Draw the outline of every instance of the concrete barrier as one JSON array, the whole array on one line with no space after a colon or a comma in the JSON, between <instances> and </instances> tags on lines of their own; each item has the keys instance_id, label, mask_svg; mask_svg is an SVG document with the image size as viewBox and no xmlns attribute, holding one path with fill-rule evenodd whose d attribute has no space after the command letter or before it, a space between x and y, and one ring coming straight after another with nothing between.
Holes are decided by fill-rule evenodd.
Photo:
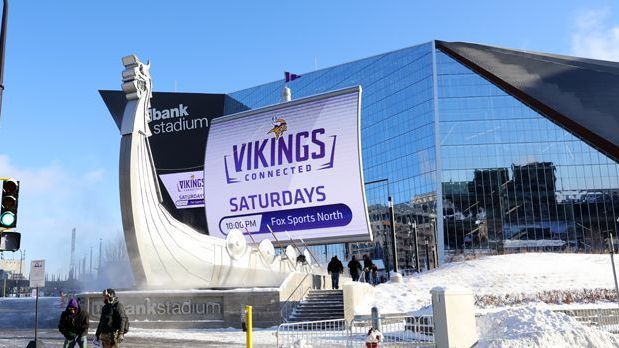
<instances>
[{"instance_id":1,"label":"concrete barrier","mask_svg":"<svg viewBox=\"0 0 619 348\"><path fill-rule=\"evenodd\" d=\"M368 298L374 298L374 287L366 283L350 281L343 283L344 311L345 319L347 323L350 323L356 315L371 315L371 308L374 304L369 302Z\"/></svg>"},{"instance_id":2,"label":"concrete barrier","mask_svg":"<svg viewBox=\"0 0 619 348\"><path fill-rule=\"evenodd\" d=\"M435 341L437 348L468 348L474 345L478 340L475 318L474 303L472 290L466 289L436 287L431 290Z\"/></svg>"}]
</instances>

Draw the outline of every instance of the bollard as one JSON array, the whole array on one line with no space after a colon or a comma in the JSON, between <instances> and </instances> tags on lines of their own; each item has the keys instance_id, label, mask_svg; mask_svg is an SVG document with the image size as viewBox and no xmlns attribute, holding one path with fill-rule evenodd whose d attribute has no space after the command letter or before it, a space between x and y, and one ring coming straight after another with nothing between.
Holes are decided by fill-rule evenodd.
<instances>
[{"instance_id":1,"label":"bollard","mask_svg":"<svg viewBox=\"0 0 619 348\"><path fill-rule=\"evenodd\" d=\"M246 316L245 320L246 324L246 347L248 348L252 348L252 325L253 327L252 320L252 306L246 306L245 308L246 312Z\"/></svg>"},{"instance_id":2,"label":"bollard","mask_svg":"<svg viewBox=\"0 0 619 348\"><path fill-rule=\"evenodd\" d=\"M436 347L471 347L475 345L478 340L477 327L476 328L474 298L471 290L454 288L450 289L440 287L436 287L431 290L435 344Z\"/></svg>"},{"instance_id":3,"label":"bollard","mask_svg":"<svg viewBox=\"0 0 619 348\"><path fill-rule=\"evenodd\" d=\"M374 306L374 307L371 308L372 326L374 328L380 331L381 329L381 322L379 316L378 308Z\"/></svg>"},{"instance_id":4,"label":"bollard","mask_svg":"<svg viewBox=\"0 0 619 348\"><path fill-rule=\"evenodd\" d=\"M246 324L247 314L246 307L245 305L241 305L241 319L240 317L241 323L241 328L243 332L247 332Z\"/></svg>"}]
</instances>

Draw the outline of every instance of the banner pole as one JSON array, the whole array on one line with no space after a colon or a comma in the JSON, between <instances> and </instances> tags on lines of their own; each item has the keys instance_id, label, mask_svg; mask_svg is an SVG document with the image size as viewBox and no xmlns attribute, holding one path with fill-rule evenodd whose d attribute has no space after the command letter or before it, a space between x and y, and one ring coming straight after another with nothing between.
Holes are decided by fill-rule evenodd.
<instances>
[{"instance_id":1,"label":"banner pole","mask_svg":"<svg viewBox=\"0 0 619 348\"><path fill-rule=\"evenodd\" d=\"M289 239L289 240L293 246L299 253L301 256L302 254L302 252L297 245L293 240L292 236L290 234L286 229L285 232L287 235Z\"/></svg>"},{"instance_id":2,"label":"banner pole","mask_svg":"<svg viewBox=\"0 0 619 348\"><path fill-rule=\"evenodd\" d=\"M300 236L298 237L301 242L308 251L310 254L312 258L313 258L317 265L320 265L320 263L314 255L312 251L308 248L307 247L307 243L305 243L303 239ZM327 256L325 252L325 258L327 261ZM326 248L326 245L325 246Z\"/></svg>"},{"instance_id":3,"label":"banner pole","mask_svg":"<svg viewBox=\"0 0 619 348\"><path fill-rule=\"evenodd\" d=\"M617 297L617 301L619 302L619 286L617 281L617 277L615 265L614 260L614 246L613 235L611 232L609 235L609 244L611 260L612 267L614 280Z\"/></svg>"},{"instance_id":4,"label":"banner pole","mask_svg":"<svg viewBox=\"0 0 619 348\"><path fill-rule=\"evenodd\" d=\"M39 288L37 285L36 290L35 309L35 335L34 339L36 343L37 342L38 330L38 304L39 292Z\"/></svg>"},{"instance_id":5,"label":"banner pole","mask_svg":"<svg viewBox=\"0 0 619 348\"><path fill-rule=\"evenodd\" d=\"M267 227L272 235L279 246L280 249L285 249L283 248L281 243L272 230L270 226L270 225L267 224Z\"/></svg>"}]
</instances>

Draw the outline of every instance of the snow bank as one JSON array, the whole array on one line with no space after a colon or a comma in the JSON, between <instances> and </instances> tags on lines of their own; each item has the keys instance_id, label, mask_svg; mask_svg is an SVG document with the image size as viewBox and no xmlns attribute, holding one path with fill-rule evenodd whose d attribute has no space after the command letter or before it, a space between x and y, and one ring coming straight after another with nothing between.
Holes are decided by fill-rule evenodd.
<instances>
[{"instance_id":1,"label":"snow bank","mask_svg":"<svg viewBox=\"0 0 619 348\"><path fill-rule=\"evenodd\" d=\"M536 307L522 307L520 308L511 308L487 314L478 318L477 323L480 339L477 347L512 347L516 348L541 347L619 347L619 338L613 334L584 325L573 318L561 313L554 312L548 309Z\"/></svg>"},{"instance_id":2,"label":"snow bank","mask_svg":"<svg viewBox=\"0 0 619 348\"><path fill-rule=\"evenodd\" d=\"M430 290L434 287L465 287L471 289L476 296L515 297L536 299L536 294L555 291L576 292L586 289L594 290L603 295L603 289L615 289L610 258L605 254L523 253L507 255L486 256L471 260L446 264L441 268L407 277L402 284L392 283L378 285L373 301L382 313L423 312L431 303ZM607 298L600 295L600 299Z\"/></svg>"}]
</instances>

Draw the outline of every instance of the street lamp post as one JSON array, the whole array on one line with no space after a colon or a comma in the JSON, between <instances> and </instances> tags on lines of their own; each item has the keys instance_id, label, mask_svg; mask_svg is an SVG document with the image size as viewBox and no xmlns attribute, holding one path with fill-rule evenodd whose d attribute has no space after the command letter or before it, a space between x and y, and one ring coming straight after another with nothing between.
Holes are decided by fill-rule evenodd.
<instances>
[{"instance_id":1,"label":"street lamp post","mask_svg":"<svg viewBox=\"0 0 619 348\"><path fill-rule=\"evenodd\" d=\"M409 222L410 233L412 234L412 239L413 239L412 243L414 246L415 263L414 264L416 273L417 272L419 272L419 256L417 240L417 229L416 222L417 221L413 220ZM411 253L412 255L412 250Z\"/></svg>"},{"instance_id":2,"label":"street lamp post","mask_svg":"<svg viewBox=\"0 0 619 348\"><path fill-rule=\"evenodd\" d=\"M387 277L389 280L390 276L390 272L389 257L387 239L387 232L385 231L383 231L383 247L385 264L385 268L387 272Z\"/></svg>"},{"instance_id":3,"label":"street lamp post","mask_svg":"<svg viewBox=\"0 0 619 348\"><path fill-rule=\"evenodd\" d=\"M392 239L392 248L394 271L396 274L398 271L398 260L396 240L395 222L394 215L394 210L392 198L391 196L388 197L389 213L390 224Z\"/></svg>"},{"instance_id":4,"label":"street lamp post","mask_svg":"<svg viewBox=\"0 0 619 348\"><path fill-rule=\"evenodd\" d=\"M398 272L398 262L396 240L395 226L394 215L394 210L390 190L389 179L387 178L366 182L363 184L367 185L381 183L386 182L388 194L388 208L389 217L392 239L392 253L394 268L394 272ZM385 266L387 271L388 277L390 277L389 268L389 261L387 244L386 231L385 232L385 238L384 242L385 246L384 248L386 265Z\"/></svg>"},{"instance_id":5,"label":"street lamp post","mask_svg":"<svg viewBox=\"0 0 619 348\"><path fill-rule=\"evenodd\" d=\"M407 241L408 245L408 251L406 254L406 268L410 270L410 269L414 268L413 259L412 240L412 232L409 225L408 237Z\"/></svg>"},{"instance_id":6,"label":"street lamp post","mask_svg":"<svg viewBox=\"0 0 619 348\"><path fill-rule=\"evenodd\" d=\"M21 297L21 280L23 277L22 271L22 267L23 261L25 257L25 250L20 250L20 268L19 277L17 280L17 297Z\"/></svg>"},{"instance_id":7,"label":"street lamp post","mask_svg":"<svg viewBox=\"0 0 619 348\"><path fill-rule=\"evenodd\" d=\"M8 15L8 0L3 0L3 9L1 22L0 43L0 110L1 112L2 101L2 97L4 89L4 85L3 81L4 71L5 51L6 43L7 21Z\"/></svg>"},{"instance_id":8,"label":"street lamp post","mask_svg":"<svg viewBox=\"0 0 619 348\"><path fill-rule=\"evenodd\" d=\"M609 234L609 248L610 252L613 275L615 286L616 291L618 298L618 302L619 300L619 286L617 281L617 277L615 265L614 260L614 245L613 236L612 232L610 233ZM617 222L619 222L619 218L618 217Z\"/></svg>"},{"instance_id":9,"label":"street lamp post","mask_svg":"<svg viewBox=\"0 0 619 348\"><path fill-rule=\"evenodd\" d=\"M427 236L425 239L425 252L426 266L426 270L430 270L429 250L429 244Z\"/></svg>"}]
</instances>

